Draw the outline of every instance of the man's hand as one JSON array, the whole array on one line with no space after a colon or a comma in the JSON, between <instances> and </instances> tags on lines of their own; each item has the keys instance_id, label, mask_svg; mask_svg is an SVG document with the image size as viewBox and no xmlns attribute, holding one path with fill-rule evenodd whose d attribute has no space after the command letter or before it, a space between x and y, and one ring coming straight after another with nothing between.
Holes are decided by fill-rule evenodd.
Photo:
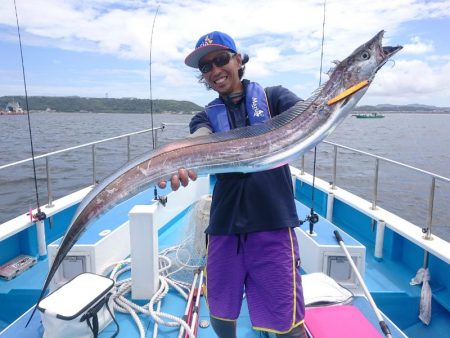
<instances>
[{"instance_id":1,"label":"man's hand","mask_svg":"<svg viewBox=\"0 0 450 338\"><path fill-rule=\"evenodd\" d=\"M197 173L193 170L189 170L182 168L178 170L178 175L173 175L170 180L172 190L175 191L180 187L180 182L183 187L185 187L189 184L189 180L195 181L197 178ZM166 181L162 180L158 183L159 187L163 189L166 187L167 183Z\"/></svg>"}]
</instances>

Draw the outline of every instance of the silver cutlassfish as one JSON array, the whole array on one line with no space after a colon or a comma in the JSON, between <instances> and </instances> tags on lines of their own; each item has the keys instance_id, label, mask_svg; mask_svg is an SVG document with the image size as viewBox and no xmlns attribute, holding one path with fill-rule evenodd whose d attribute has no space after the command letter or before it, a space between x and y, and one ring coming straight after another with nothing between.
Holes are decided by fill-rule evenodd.
<instances>
[{"instance_id":1,"label":"silver cutlassfish","mask_svg":"<svg viewBox=\"0 0 450 338\"><path fill-rule=\"evenodd\" d=\"M329 80L317 90L313 94L308 100L299 102L288 110L263 124L178 141L165 146L137 159L116 172L94 188L82 201L62 241L44 284L38 303L42 299L49 284L64 258L86 228L91 222L122 201L156 184L161 180L169 178L181 168L193 169L199 174L233 172L254 172L281 166L300 156L315 146L330 134L352 110L367 90L376 73L392 55L399 51L402 47L382 47L383 30L354 51L351 55L341 62L331 71ZM361 83L367 84L358 90L351 91L339 100L332 100Z\"/></svg>"}]
</instances>

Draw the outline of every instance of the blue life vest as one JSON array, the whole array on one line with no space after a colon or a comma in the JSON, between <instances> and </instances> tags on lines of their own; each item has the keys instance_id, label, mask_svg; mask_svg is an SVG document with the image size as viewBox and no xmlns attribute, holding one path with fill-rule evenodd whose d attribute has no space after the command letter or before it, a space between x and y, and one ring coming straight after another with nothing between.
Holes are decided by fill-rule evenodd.
<instances>
[{"instance_id":1,"label":"blue life vest","mask_svg":"<svg viewBox=\"0 0 450 338\"><path fill-rule=\"evenodd\" d=\"M245 104L248 118L250 125L262 124L270 118L270 112L266 94L263 87L254 82L250 82L246 87L245 92ZM217 98L208 104L205 108L206 113L213 128L213 132L226 131L231 129L226 106L221 98Z\"/></svg>"}]
</instances>

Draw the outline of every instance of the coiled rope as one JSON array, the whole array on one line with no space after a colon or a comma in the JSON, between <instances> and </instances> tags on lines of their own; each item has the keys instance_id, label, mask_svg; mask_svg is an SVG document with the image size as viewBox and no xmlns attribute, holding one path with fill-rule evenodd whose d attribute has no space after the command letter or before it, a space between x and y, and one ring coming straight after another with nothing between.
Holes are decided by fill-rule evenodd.
<instances>
[{"instance_id":1,"label":"coiled rope","mask_svg":"<svg viewBox=\"0 0 450 338\"><path fill-rule=\"evenodd\" d=\"M161 301L168 293L172 288L182 297L187 301L190 288L190 284L177 280L173 277L176 272L183 270L193 270L200 267L188 264L192 257L189 253L185 259L181 259L180 251L189 252L186 246L190 239L186 238L183 242L178 245L167 248L161 251L159 255L159 288L147 304L143 305L139 305L133 302L127 297L131 293L132 282L131 278L120 279L120 276L131 270L131 259L126 259L114 264L109 276L115 283L115 290L112 297L114 301L114 309L121 313L126 313L130 314L138 329L140 338L146 338L144 326L138 314L149 315L153 320L155 324L168 327L178 327L182 326L190 338L195 338L194 332L186 321L179 317L160 310ZM172 254L175 256L176 264L174 264L168 254Z\"/></svg>"}]
</instances>

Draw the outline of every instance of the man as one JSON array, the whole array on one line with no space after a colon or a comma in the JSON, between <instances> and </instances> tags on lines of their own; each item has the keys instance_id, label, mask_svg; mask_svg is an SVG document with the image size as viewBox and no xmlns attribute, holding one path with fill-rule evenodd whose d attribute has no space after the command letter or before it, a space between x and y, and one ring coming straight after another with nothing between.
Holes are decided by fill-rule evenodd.
<instances>
[{"instance_id":1,"label":"man","mask_svg":"<svg viewBox=\"0 0 450 338\"><path fill-rule=\"evenodd\" d=\"M206 297L210 312L212 326L219 338L236 338L236 321L240 312L244 291L246 296L253 329L274 333L280 338L293 338L306 337L303 325L304 304L299 265L298 246L293 228L299 224L294 201L290 169L286 165L275 169L254 173L234 173L218 174L214 189L210 215L210 223L206 231L208 238L206 273ZM237 52L235 43L229 35L216 31L200 37L194 51L188 55L185 61L186 65L201 70L200 81L218 93L219 97L206 106L205 110L194 116L189 125L192 137L262 123L288 109L300 100L295 94L280 86L263 89L259 84L242 79L248 57ZM171 179L172 190L177 190L180 185L186 186L190 179L196 179L196 172L182 168ZM166 182L160 182L162 188Z\"/></svg>"}]
</instances>

